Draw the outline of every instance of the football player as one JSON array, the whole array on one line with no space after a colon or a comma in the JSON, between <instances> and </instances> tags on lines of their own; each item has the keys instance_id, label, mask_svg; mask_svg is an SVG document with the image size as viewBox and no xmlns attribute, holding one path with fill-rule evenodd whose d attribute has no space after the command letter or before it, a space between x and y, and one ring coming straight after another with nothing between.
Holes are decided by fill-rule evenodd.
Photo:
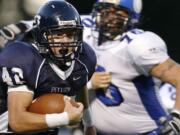
<instances>
[{"instance_id":1,"label":"football player","mask_svg":"<svg viewBox=\"0 0 180 135\"><path fill-rule=\"evenodd\" d=\"M92 13L92 19L84 18L83 20L84 24L88 26L85 30L84 35L84 40L94 48L97 56L97 66L96 71L93 75L90 82L88 83L91 102L92 120L100 135L129 135L141 134L146 135L150 134L175 135L180 135L180 68L179 64L172 60L168 54L165 42L160 37L154 33L149 31L144 31L134 27L138 23L142 7L142 3L141 0L99 0L94 6ZM177 94L174 108L167 118L168 114L161 104L159 100L158 92L161 81L170 83L175 86L177 90ZM91 30L88 29L92 26ZM161 121L158 120L162 117Z\"/></svg>"},{"instance_id":2,"label":"football player","mask_svg":"<svg viewBox=\"0 0 180 135\"><path fill-rule=\"evenodd\" d=\"M34 30L34 35L36 43L32 45L28 43L17 41L9 44L4 48L0 54L0 79L7 88L0 91L2 102L0 102L0 133L24 133L39 132L39 131L78 123L83 119L83 123L85 128L85 135L92 135L96 134L95 129L92 123L88 104L86 88L86 84L91 77L95 69L96 61L96 57L93 50L86 44L82 42L82 34L83 28L79 14L73 6L67 2L60 0L52 0L42 6L35 17L35 25L37 26ZM82 99L78 101L80 107L74 107L70 102L69 98L65 98L65 109L63 113L45 114L45 115L27 112L27 107L31 104L33 99L45 93L60 93L70 97L76 95ZM46 135L49 133L43 133Z\"/></svg>"},{"instance_id":3,"label":"football player","mask_svg":"<svg viewBox=\"0 0 180 135\"><path fill-rule=\"evenodd\" d=\"M27 33L35 28L35 25L33 25L34 21L32 20L27 20L29 21L23 20L21 20L21 21L15 24L13 24L13 23L3 27L3 28L0 29L0 49L1 51L3 47L4 48L5 45L10 42L18 39L18 36L22 35L26 33Z\"/></svg>"}]
</instances>

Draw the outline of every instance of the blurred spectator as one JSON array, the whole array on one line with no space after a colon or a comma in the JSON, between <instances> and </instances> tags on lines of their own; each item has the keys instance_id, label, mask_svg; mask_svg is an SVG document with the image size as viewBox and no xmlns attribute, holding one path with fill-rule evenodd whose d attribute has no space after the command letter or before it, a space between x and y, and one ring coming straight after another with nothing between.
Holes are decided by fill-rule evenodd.
<instances>
[{"instance_id":1,"label":"blurred spectator","mask_svg":"<svg viewBox=\"0 0 180 135\"><path fill-rule=\"evenodd\" d=\"M22 10L24 14L24 17L26 17L26 19L30 19L34 16L41 5L42 5L47 1L49 0L21 0L22 2Z\"/></svg>"},{"instance_id":2,"label":"blurred spectator","mask_svg":"<svg viewBox=\"0 0 180 135\"><path fill-rule=\"evenodd\" d=\"M41 5L47 1L48 0L0 0L0 16L1 20L0 23L0 27L1 27L8 24L18 22L20 20L27 20L32 19L37 11L37 10Z\"/></svg>"},{"instance_id":3,"label":"blurred spectator","mask_svg":"<svg viewBox=\"0 0 180 135\"><path fill-rule=\"evenodd\" d=\"M15 22L22 19L22 14L21 16L20 8L21 4L19 4L21 0L0 0L0 19L1 17L0 26L1 26L12 23L13 22Z\"/></svg>"}]
</instances>

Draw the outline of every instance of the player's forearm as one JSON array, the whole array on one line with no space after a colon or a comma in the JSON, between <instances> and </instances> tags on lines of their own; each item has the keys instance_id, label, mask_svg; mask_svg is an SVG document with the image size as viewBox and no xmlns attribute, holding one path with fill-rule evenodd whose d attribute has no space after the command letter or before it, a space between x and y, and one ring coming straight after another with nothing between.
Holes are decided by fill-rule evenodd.
<instances>
[{"instance_id":1,"label":"player's forearm","mask_svg":"<svg viewBox=\"0 0 180 135\"><path fill-rule=\"evenodd\" d=\"M34 113L31 113L26 111L22 113L20 114L22 115L16 116L15 115L8 121L10 121L10 125L12 129L16 132L20 133L25 132L35 132L44 130L50 128L52 128L60 126L68 125L70 121L69 118L68 114L67 112L57 113L47 114L43 115ZM12 119L13 118L15 119Z\"/></svg>"},{"instance_id":2,"label":"player's forearm","mask_svg":"<svg viewBox=\"0 0 180 135\"><path fill-rule=\"evenodd\" d=\"M93 124L92 119L90 106L89 101L89 97L87 89L87 87L85 86L82 91L81 94L81 99L85 107L84 109L82 121L83 121L83 124L85 128L86 129L90 127L93 127Z\"/></svg>"},{"instance_id":3,"label":"player's forearm","mask_svg":"<svg viewBox=\"0 0 180 135\"><path fill-rule=\"evenodd\" d=\"M151 73L150 71L151 75L152 75L159 78L164 82L170 83L171 84L175 86L176 88L176 93L177 93L176 95L175 108L179 110L180 110L180 65L172 60L173 59L169 59L167 60L163 63L156 66L152 68Z\"/></svg>"},{"instance_id":4,"label":"player's forearm","mask_svg":"<svg viewBox=\"0 0 180 135\"><path fill-rule=\"evenodd\" d=\"M87 87L85 85L79 92L76 97L76 101L77 99L78 101L83 103L84 107L84 109L88 108L89 104L88 97Z\"/></svg>"},{"instance_id":5,"label":"player's forearm","mask_svg":"<svg viewBox=\"0 0 180 135\"><path fill-rule=\"evenodd\" d=\"M89 108L89 97L87 87L85 87L84 90L84 94L83 99L84 107L85 109Z\"/></svg>"},{"instance_id":6,"label":"player's forearm","mask_svg":"<svg viewBox=\"0 0 180 135\"><path fill-rule=\"evenodd\" d=\"M180 110L180 80L178 80L176 84L176 99L174 108Z\"/></svg>"},{"instance_id":7,"label":"player's forearm","mask_svg":"<svg viewBox=\"0 0 180 135\"><path fill-rule=\"evenodd\" d=\"M45 129L49 128L48 127L45 120L45 115L43 115L27 112L22 112L19 114L15 114L9 115L9 123L11 128L16 132L31 132L40 130Z\"/></svg>"}]
</instances>

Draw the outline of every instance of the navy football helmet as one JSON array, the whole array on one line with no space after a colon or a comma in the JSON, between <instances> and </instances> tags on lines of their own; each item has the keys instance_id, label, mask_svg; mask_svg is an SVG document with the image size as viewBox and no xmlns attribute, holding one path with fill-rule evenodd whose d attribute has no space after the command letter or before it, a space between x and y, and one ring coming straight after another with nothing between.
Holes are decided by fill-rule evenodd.
<instances>
[{"instance_id":1,"label":"navy football helmet","mask_svg":"<svg viewBox=\"0 0 180 135\"><path fill-rule=\"evenodd\" d=\"M83 25L82 27L80 16L76 9L70 4L68 2L61 0L51 0L42 6L35 17L36 27L37 27L35 31L35 36L40 53L47 58L51 60L62 69L66 69L71 65L72 61L78 57L80 50L81 52L82 43L82 39ZM71 37L71 40L65 42L60 40L55 40L54 37L58 38L59 35L62 36L65 34L67 36ZM54 51L56 47L56 51L59 47L59 53L57 56ZM68 48L71 48L71 51L68 51Z\"/></svg>"},{"instance_id":2,"label":"navy football helmet","mask_svg":"<svg viewBox=\"0 0 180 135\"><path fill-rule=\"evenodd\" d=\"M116 39L118 35L120 35L124 32L133 27L138 22L142 8L142 1L140 0L98 0L94 5L92 13L92 16L95 22L95 26L93 29L93 30L98 32L99 36L98 39L100 43L99 44L105 41L110 40L114 40Z\"/></svg>"}]
</instances>

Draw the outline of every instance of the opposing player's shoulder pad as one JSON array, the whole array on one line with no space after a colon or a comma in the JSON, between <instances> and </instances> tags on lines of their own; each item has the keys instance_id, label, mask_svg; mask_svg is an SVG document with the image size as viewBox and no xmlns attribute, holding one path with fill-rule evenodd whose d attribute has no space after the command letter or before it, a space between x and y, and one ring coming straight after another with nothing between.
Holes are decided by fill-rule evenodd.
<instances>
[{"instance_id":1,"label":"opposing player's shoulder pad","mask_svg":"<svg viewBox=\"0 0 180 135\"><path fill-rule=\"evenodd\" d=\"M140 34L137 34L132 40L130 44L127 46L128 50L128 52L132 55L137 57L142 55L144 54L155 53L162 52L160 51L167 53L167 50L166 45L164 41L161 37L154 33L149 31L147 31Z\"/></svg>"}]
</instances>

